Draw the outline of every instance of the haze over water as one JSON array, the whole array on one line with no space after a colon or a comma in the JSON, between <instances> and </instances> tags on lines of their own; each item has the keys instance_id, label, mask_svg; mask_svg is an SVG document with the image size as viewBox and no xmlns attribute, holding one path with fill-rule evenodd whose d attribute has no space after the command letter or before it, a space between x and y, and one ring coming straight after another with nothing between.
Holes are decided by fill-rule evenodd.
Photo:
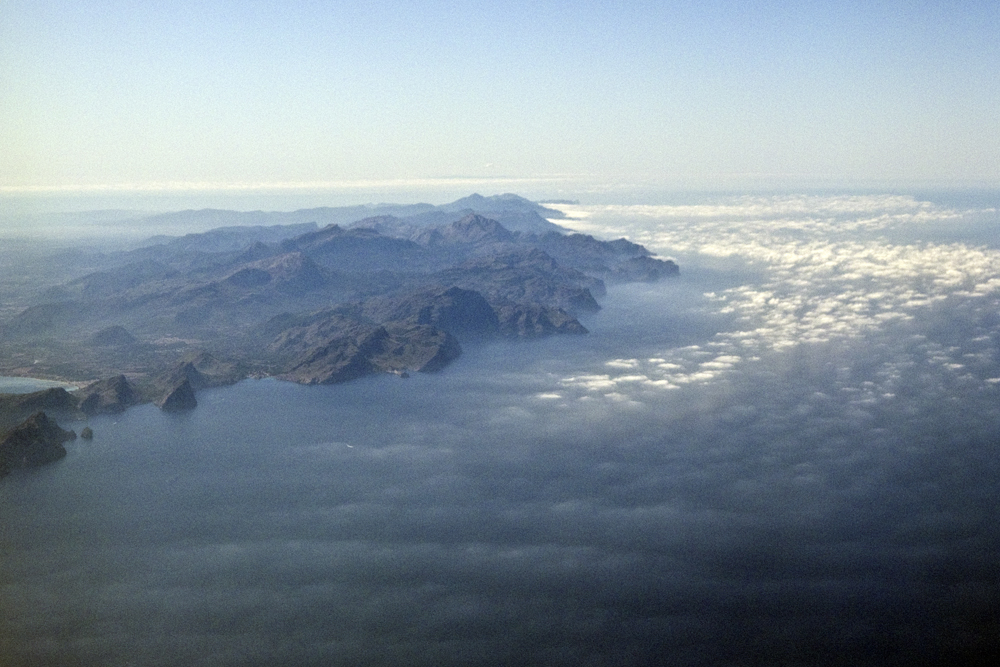
<instances>
[{"instance_id":1,"label":"haze over water","mask_svg":"<svg viewBox=\"0 0 1000 667\"><path fill-rule=\"evenodd\" d=\"M997 210L977 199L934 203L908 194L709 196L676 205L559 205L573 218L563 224L603 238L627 237L679 262L681 277L660 283L610 287L601 311L583 319L590 335L475 346L440 374L371 378L332 387L305 387L266 379L198 393L199 408L181 416L148 405L89 421L95 440L71 442L67 459L44 468L12 474L0 482L0 650L12 664L174 665L368 664L465 665L801 664L908 665L951 659L962 665L997 648L1000 463L1000 257Z\"/></svg>"},{"instance_id":2,"label":"haze over water","mask_svg":"<svg viewBox=\"0 0 1000 667\"><path fill-rule=\"evenodd\" d=\"M65 461L0 479L0 665L543 664L548 665L719 664L966 664L998 646L997 499L1000 150L1000 2L762 2L397 2L18 0L0 3L0 315L14 315L25 295L72 278L81 262L53 260L53 247L84 243L64 259L161 235L205 230L143 219L139 214L205 208L275 211L376 202L447 202L475 192L572 201L573 227L605 238L625 236L679 262L681 277L658 285L611 286L585 337L472 347L441 374L309 388L262 380L200 393L194 413L170 417L149 406L93 421L94 441L72 443Z\"/></svg>"}]
</instances>

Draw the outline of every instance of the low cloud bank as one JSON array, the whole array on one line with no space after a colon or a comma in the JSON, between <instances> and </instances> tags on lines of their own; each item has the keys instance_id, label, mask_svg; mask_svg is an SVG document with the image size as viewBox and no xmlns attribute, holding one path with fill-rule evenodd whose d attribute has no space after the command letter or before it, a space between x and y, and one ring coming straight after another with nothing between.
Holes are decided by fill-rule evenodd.
<instances>
[{"instance_id":1,"label":"low cloud bank","mask_svg":"<svg viewBox=\"0 0 1000 667\"><path fill-rule=\"evenodd\" d=\"M585 322L592 333L582 340L475 346L441 375L369 379L338 387L301 387L261 380L199 394L199 409L179 418L143 408L94 423L95 440L42 474L13 476L1 486L3 575L0 584L0 650L24 663L139 664L472 664L619 665L924 664L937 660L970 661L997 647L997 575L1000 408L997 255L983 247L897 246L879 237L850 241L800 219L803 205L817 218L880 220L902 225L915 216L954 214L907 198L804 200L755 200L739 211L649 215L594 209L586 224L670 250L672 242L710 257L722 243L735 259L732 272L697 262L676 283L612 288L604 310ZM744 232L721 233L735 219Z\"/></svg>"}]
</instances>

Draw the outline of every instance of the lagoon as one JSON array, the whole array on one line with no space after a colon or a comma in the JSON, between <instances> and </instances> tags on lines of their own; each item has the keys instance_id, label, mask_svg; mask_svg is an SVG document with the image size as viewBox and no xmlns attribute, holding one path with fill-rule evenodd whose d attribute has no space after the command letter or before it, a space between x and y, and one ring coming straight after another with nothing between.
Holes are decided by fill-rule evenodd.
<instances>
[{"instance_id":1,"label":"lagoon","mask_svg":"<svg viewBox=\"0 0 1000 667\"><path fill-rule=\"evenodd\" d=\"M14 394L29 393L55 387L62 387L70 391L77 388L79 385L58 381L34 378L18 377L0 376L0 393L7 393Z\"/></svg>"}]
</instances>

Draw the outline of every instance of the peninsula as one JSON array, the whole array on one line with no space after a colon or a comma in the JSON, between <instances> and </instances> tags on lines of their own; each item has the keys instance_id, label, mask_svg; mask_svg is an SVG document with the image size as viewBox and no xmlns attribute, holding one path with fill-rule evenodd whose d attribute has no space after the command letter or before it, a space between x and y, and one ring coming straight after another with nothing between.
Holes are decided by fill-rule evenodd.
<instances>
[{"instance_id":1,"label":"peninsula","mask_svg":"<svg viewBox=\"0 0 1000 667\"><path fill-rule=\"evenodd\" d=\"M76 275L21 298L17 308L5 303L0 311L0 374L59 378L92 383L67 397L50 394L44 399L85 414L120 411L138 403L155 402L166 411L194 408L198 389L232 383L249 376L271 376L306 384L340 383L374 373L406 374L440 370L460 354L463 344L500 337L521 338L587 333L577 315L597 310L607 282L654 281L680 273L675 262L654 257L646 248L626 240L602 241L553 224L562 213L510 194L487 197L474 195L446 205L369 206L276 213L217 211L190 211L166 214L176 220L229 223L207 232L175 237L156 237L133 249L91 253L82 261Z\"/></svg>"}]
</instances>

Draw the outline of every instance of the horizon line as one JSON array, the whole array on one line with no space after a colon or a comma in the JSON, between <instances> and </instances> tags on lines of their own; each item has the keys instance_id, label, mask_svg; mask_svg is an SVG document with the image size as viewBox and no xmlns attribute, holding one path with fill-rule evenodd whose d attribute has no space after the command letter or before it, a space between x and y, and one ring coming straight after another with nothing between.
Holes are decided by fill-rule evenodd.
<instances>
[{"instance_id":1,"label":"horizon line","mask_svg":"<svg viewBox=\"0 0 1000 667\"><path fill-rule=\"evenodd\" d=\"M119 192L195 192L228 191L305 190L347 190L380 187L396 187L401 188L502 183L548 183L560 181L577 181L594 177L581 174L556 174L552 175L518 177L508 176L484 177L465 176L377 179L351 179L304 181L267 181L245 182L203 181L163 181L46 185L41 184L21 185L0 185L0 194L88 193Z\"/></svg>"}]
</instances>

